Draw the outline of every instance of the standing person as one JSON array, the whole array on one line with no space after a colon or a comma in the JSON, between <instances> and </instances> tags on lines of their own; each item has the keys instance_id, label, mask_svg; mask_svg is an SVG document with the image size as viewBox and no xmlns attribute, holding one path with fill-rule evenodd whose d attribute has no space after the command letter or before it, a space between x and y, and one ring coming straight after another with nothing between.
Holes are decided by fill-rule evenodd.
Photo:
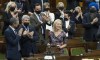
<instances>
[{"instance_id":1,"label":"standing person","mask_svg":"<svg viewBox=\"0 0 100 60\"><path fill-rule=\"evenodd\" d=\"M16 28L17 28L19 24L19 20L18 19L13 17L13 18L10 19L10 23L9 27L5 30L5 33L4 33L7 47L6 50L7 48L6 52L7 56L6 54L7 60L21 60L20 48L19 41L20 41L23 30L22 27L18 32L17 34Z\"/></svg>"},{"instance_id":2,"label":"standing person","mask_svg":"<svg viewBox=\"0 0 100 60\"><path fill-rule=\"evenodd\" d=\"M63 20L64 18L64 3L62 2L58 2L57 7L56 5L57 11L55 13L55 19L59 19Z\"/></svg>"},{"instance_id":3,"label":"standing person","mask_svg":"<svg viewBox=\"0 0 100 60\"><path fill-rule=\"evenodd\" d=\"M44 12L43 12L47 17L48 20L46 25L46 29L52 31L52 25L54 21L55 17L53 12L52 14L50 11L50 4L47 2L45 2L44 5Z\"/></svg>"},{"instance_id":4,"label":"standing person","mask_svg":"<svg viewBox=\"0 0 100 60\"><path fill-rule=\"evenodd\" d=\"M19 3L14 0L10 0L10 1L5 3L3 7L5 9L6 9L6 5L7 6L9 2L15 2L15 3L17 6L19 13L21 13L21 9L20 11L21 5Z\"/></svg>"},{"instance_id":5,"label":"standing person","mask_svg":"<svg viewBox=\"0 0 100 60\"><path fill-rule=\"evenodd\" d=\"M41 5L37 3L35 6L34 13L31 15L30 20L30 24L35 27L36 31L37 32L39 36L39 40L38 43L41 43L39 44L44 43L45 39L44 41L45 37L45 27L46 29L45 25L47 21L45 20L47 19L45 15L42 13L41 12Z\"/></svg>"},{"instance_id":6,"label":"standing person","mask_svg":"<svg viewBox=\"0 0 100 60\"><path fill-rule=\"evenodd\" d=\"M49 40L48 36L49 38L49 34L48 34L51 30L52 32L52 26L55 18L54 13L51 13L50 10L50 6L49 2L45 2L43 5L44 9L45 10L41 13L45 13L44 14L47 18L48 21L47 22L45 25L46 25L45 38L46 42L47 41Z\"/></svg>"},{"instance_id":7,"label":"standing person","mask_svg":"<svg viewBox=\"0 0 100 60\"><path fill-rule=\"evenodd\" d=\"M72 12L68 11L65 11L64 14L64 21L62 25L62 29L66 32L66 35L68 38L69 39L73 38L75 33L75 22L71 19L72 15Z\"/></svg>"},{"instance_id":8,"label":"standing person","mask_svg":"<svg viewBox=\"0 0 100 60\"><path fill-rule=\"evenodd\" d=\"M73 20L74 20L76 24L81 24L82 22L83 17L83 13L81 7L77 6L77 8L76 6L73 14Z\"/></svg>"},{"instance_id":9,"label":"standing person","mask_svg":"<svg viewBox=\"0 0 100 60\"><path fill-rule=\"evenodd\" d=\"M23 15L22 18L22 23L20 27L21 28L23 28L23 33L21 37L20 43L21 49L21 53L22 57L29 57L32 52L32 54L36 53L37 49L36 51L36 44L35 46L37 39L38 41L38 35L35 34L37 34L34 28L29 25L30 21L30 17L27 15Z\"/></svg>"},{"instance_id":10,"label":"standing person","mask_svg":"<svg viewBox=\"0 0 100 60\"><path fill-rule=\"evenodd\" d=\"M19 14L17 8L17 4L16 6L15 2L9 2L6 7L5 11L3 15L5 16L3 16L4 18L4 24L2 32L3 35L6 28L8 28L8 27L10 23L10 19L13 17L18 19L19 21L19 15L18 17Z\"/></svg>"},{"instance_id":11,"label":"standing person","mask_svg":"<svg viewBox=\"0 0 100 60\"><path fill-rule=\"evenodd\" d=\"M50 44L56 46L60 49L61 49L62 54L63 54L63 50L67 45L67 39L66 34L62 29L62 21L60 19L56 19L54 22L53 27L53 31L50 32Z\"/></svg>"},{"instance_id":12,"label":"standing person","mask_svg":"<svg viewBox=\"0 0 100 60\"><path fill-rule=\"evenodd\" d=\"M100 21L100 15L98 13L98 5L94 2L93 2L89 4L89 12L85 14L84 14L82 22L83 26L85 30L84 31L83 39L87 42L94 42L92 41L97 42L96 35L97 31L99 27Z\"/></svg>"}]
</instances>

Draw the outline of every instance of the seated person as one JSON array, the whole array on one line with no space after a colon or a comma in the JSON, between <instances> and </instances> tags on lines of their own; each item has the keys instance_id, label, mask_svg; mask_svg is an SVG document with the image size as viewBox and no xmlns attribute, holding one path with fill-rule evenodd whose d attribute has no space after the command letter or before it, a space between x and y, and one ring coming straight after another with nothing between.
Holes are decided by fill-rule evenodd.
<instances>
[{"instance_id":1,"label":"seated person","mask_svg":"<svg viewBox=\"0 0 100 60\"><path fill-rule=\"evenodd\" d=\"M66 43L67 41L66 34L62 29L62 21L59 19L58 19L54 21L53 27L53 31L50 32L50 44L56 46L57 46L62 52L63 48L65 48L67 44Z\"/></svg>"}]
</instances>

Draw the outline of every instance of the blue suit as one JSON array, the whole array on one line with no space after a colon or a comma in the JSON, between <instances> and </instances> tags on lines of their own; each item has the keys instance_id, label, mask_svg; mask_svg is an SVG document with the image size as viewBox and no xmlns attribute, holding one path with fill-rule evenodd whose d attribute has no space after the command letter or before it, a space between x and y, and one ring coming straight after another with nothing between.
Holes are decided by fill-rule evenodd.
<instances>
[{"instance_id":1,"label":"blue suit","mask_svg":"<svg viewBox=\"0 0 100 60\"><path fill-rule=\"evenodd\" d=\"M35 33L35 29L34 29L30 26L28 26L29 32L34 31L33 38L32 39L27 36L28 35L22 36L21 37L20 43L21 49L22 58L23 57L29 57L31 52L32 54L33 52L33 54L37 52L37 49L36 44L35 44L38 39L38 36L36 32ZM23 28L24 32L26 27L23 25L21 25L20 28Z\"/></svg>"},{"instance_id":2,"label":"blue suit","mask_svg":"<svg viewBox=\"0 0 100 60\"><path fill-rule=\"evenodd\" d=\"M14 33L14 31L10 28L12 27L8 27L5 31L5 33L4 33L7 47L6 50L7 48L7 53L6 51L7 55L7 59L10 60L21 60L20 50L19 49L18 44L21 37Z\"/></svg>"}]
</instances>

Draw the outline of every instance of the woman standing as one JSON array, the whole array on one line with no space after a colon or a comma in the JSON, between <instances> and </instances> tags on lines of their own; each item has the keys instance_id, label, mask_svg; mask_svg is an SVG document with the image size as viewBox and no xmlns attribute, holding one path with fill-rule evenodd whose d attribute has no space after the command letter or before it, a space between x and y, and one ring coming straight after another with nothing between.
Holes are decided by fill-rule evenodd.
<instances>
[{"instance_id":1,"label":"woman standing","mask_svg":"<svg viewBox=\"0 0 100 60\"><path fill-rule=\"evenodd\" d=\"M9 2L6 7L4 15L4 24L2 34L4 34L4 32L9 25L10 23L10 19L13 17L19 19L18 15L17 4L16 6L15 2Z\"/></svg>"},{"instance_id":2,"label":"woman standing","mask_svg":"<svg viewBox=\"0 0 100 60\"><path fill-rule=\"evenodd\" d=\"M54 21L53 27L53 31L50 32L50 44L56 46L60 49L61 49L61 53L66 46L67 46L66 42L67 42L66 34L62 29L62 21L59 19L58 19Z\"/></svg>"}]
</instances>

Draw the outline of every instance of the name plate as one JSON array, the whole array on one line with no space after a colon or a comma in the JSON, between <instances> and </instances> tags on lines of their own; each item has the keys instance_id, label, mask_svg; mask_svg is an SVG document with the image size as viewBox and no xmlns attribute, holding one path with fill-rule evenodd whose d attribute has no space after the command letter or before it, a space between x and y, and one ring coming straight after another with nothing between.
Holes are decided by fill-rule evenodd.
<instances>
[{"instance_id":1,"label":"name plate","mask_svg":"<svg viewBox=\"0 0 100 60\"><path fill-rule=\"evenodd\" d=\"M45 57L44 55L44 59L47 60L47 59L51 60L55 59L55 56L46 55Z\"/></svg>"}]
</instances>

